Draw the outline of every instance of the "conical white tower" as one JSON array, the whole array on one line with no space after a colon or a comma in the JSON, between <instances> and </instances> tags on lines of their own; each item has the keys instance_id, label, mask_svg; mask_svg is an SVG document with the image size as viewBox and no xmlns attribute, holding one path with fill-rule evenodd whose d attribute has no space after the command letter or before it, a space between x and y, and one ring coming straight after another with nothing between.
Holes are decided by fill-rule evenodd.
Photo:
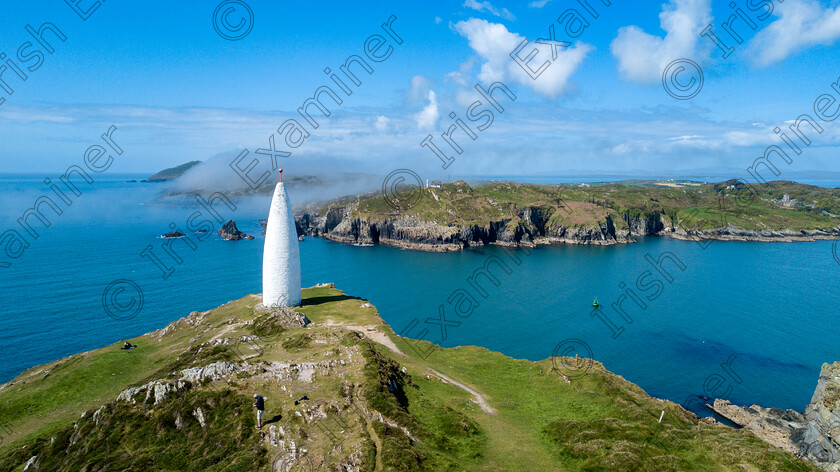
<instances>
[{"instance_id":1,"label":"conical white tower","mask_svg":"<svg viewBox=\"0 0 840 472\"><path fill-rule=\"evenodd\" d=\"M282 169L279 169L281 176L274 193L267 223L263 262L263 303L266 307L297 306L301 304L301 273L298 240L292 207L282 180Z\"/></svg>"}]
</instances>

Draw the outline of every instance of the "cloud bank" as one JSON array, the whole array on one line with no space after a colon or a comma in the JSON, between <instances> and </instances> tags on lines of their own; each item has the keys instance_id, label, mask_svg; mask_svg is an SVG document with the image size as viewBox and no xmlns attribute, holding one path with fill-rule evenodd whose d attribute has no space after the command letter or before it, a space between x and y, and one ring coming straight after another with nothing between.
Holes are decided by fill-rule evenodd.
<instances>
[{"instance_id":1,"label":"cloud bank","mask_svg":"<svg viewBox=\"0 0 840 472\"><path fill-rule=\"evenodd\" d=\"M576 71L593 47L584 43L576 43L572 46L558 51L558 56L537 79L532 79L509 55L526 38L510 31L503 25L489 22L485 20L474 18L456 23L453 27L459 34L468 39L469 45L482 60L478 78L484 84L500 81L506 83L511 81L521 84L542 95L551 98L557 97L566 89L570 76ZM536 66L551 58L550 46L543 47L532 42L528 47L535 47L541 52L533 59Z\"/></svg>"},{"instance_id":2,"label":"cloud bank","mask_svg":"<svg viewBox=\"0 0 840 472\"><path fill-rule=\"evenodd\" d=\"M664 6L659 16L661 28L667 33L664 37L651 35L634 25L621 28L609 47L613 55L618 61L620 71L626 79L641 83L654 83L661 80L662 73L667 64L677 59L698 57L698 43L701 38L699 32L712 21L710 0L672 0Z\"/></svg>"},{"instance_id":3,"label":"cloud bank","mask_svg":"<svg viewBox=\"0 0 840 472\"><path fill-rule=\"evenodd\" d=\"M752 39L748 52L755 64L759 66L767 66L777 63L798 52L816 45L832 45L840 36L840 6L822 8L816 0L800 0L787 2L777 5L775 11L779 18L762 30Z\"/></svg>"}]
</instances>

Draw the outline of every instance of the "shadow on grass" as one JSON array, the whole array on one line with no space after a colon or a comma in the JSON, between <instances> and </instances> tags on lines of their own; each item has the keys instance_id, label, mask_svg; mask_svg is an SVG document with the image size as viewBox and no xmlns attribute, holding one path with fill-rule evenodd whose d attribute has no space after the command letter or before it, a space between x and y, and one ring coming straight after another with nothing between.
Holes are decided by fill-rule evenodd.
<instances>
[{"instance_id":1,"label":"shadow on grass","mask_svg":"<svg viewBox=\"0 0 840 472\"><path fill-rule=\"evenodd\" d=\"M360 297L354 297L346 295L336 295L334 296L326 296L307 298L302 300L302 306L311 306L334 302L338 302L346 300L360 300Z\"/></svg>"},{"instance_id":2,"label":"shadow on grass","mask_svg":"<svg viewBox=\"0 0 840 472\"><path fill-rule=\"evenodd\" d=\"M265 426L269 424L278 422L282 417L282 415L275 415L275 416L268 420L264 422L263 421L263 426Z\"/></svg>"}]
</instances>

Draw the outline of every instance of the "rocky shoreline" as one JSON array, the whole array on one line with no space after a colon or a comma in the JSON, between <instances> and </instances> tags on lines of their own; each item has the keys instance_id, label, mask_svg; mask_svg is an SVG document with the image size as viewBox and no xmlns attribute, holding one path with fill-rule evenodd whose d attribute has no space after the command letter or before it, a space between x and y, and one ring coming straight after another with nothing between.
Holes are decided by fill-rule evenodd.
<instances>
[{"instance_id":1,"label":"rocky shoreline","mask_svg":"<svg viewBox=\"0 0 840 472\"><path fill-rule=\"evenodd\" d=\"M770 230L755 231L734 227L727 227L713 230L689 234L682 232L675 232L668 235L676 239L700 241L705 240L732 241L775 242L811 242L821 240L834 240L840 238L840 228L833 228L829 231L819 230L803 230L799 231L787 230L774 231Z\"/></svg>"},{"instance_id":2,"label":"rocky shoreline","mask_svg":"<svg viewBox=\"0 0 840 472\"><path fill-rule=\"evenodd\" d=\"M626 228L618 229L609 214L596 226L551 226L548 222L551 215L539 207L527 207L519 211L516 219L507 218L481 225L460 226L444 225L403 216L372 219L353 216L354 206L334 206L322 212L304 210L296 213L295 217L298 234L320 237L338 242L354 244L375 244L428 252L453 252L476 246L494 245L520 247L560 244L591 245L609 245L634 243L637 237L650 236L665 236L688 241L716 241L797 242L840 239L840 228L825 230L749 230L732 226L697 231L680 221L676 222L660 212L645 213L637 216L623 215Z\"/></svg>"},{"instance_id":3,"label":"rocky shoreline","mask_svg":"<svg viewBox=\"0 0 840 472\"><path fill-rule=\"evenodd\" d=\"M809 460L824 470L831 472L840 472L840 361L832 364L823 364L816 389L811 401L804 413L793 410L783 410L775 408L765 408L758 405L747 406L736 406L726 400L716 399L711 407L715 412L736 424L753 432L757 437L770 444L803 459Z\"/></svg>"}]
</instances>

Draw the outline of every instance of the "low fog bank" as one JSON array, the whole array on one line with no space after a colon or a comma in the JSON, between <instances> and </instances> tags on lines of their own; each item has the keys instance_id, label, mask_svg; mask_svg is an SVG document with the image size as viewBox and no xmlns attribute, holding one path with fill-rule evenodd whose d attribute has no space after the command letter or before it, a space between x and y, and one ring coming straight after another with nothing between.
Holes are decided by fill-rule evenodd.
<instances>
[{"instance_id":1,"label":"low fog bank","mask_svg":"<svg viewBox=\"0 0 840 472\"><path fill-rule=\"evenodd\" d=\"M270 173L268 178L261 182L261 179L269 169L265 163L271 159L266 155L247 155L238 163L239 169L247 169L250 162L256 158L261 162L247 173L250 179L261 183L255 190L230 166L237 154L225 153L218 155L190 169L179 178L166 183L166 187L157 198L157 203L168 205L180 205L189 203L195 193L206 195L210 193L221 192L239 204L256 209L266 209L276 184L279 180L279 174L276 170ZM368 173L349 172L331 162L319 161L305 163L288 161L282 162L284 183L294 206L381 190L384 176Z\"/></svg>"},{"instance_id":2,"label":"low fog bank","mask_svg":"<svg viewBox=\"0 0 840 472\"><path fill-rule=\"evenodd\" d=\"M78 196L68 191L63 192L69 203L64 201L39 179L35 179L14 183L0 180L0 199L3 203L0 207L0 225L21 230L18 220L29 212L37 211L50 225L45 227L34 213L29 213L28 221L44 233L51 231L56 225L73 224L85 226L94 226L106 224L120 214L122 222L139 221L161 213L148 204L156 200L160 193L159 185L131 182L124 178L103 178L89 185L77 185L80 192Z\"/></svg>"}]
</instances>

